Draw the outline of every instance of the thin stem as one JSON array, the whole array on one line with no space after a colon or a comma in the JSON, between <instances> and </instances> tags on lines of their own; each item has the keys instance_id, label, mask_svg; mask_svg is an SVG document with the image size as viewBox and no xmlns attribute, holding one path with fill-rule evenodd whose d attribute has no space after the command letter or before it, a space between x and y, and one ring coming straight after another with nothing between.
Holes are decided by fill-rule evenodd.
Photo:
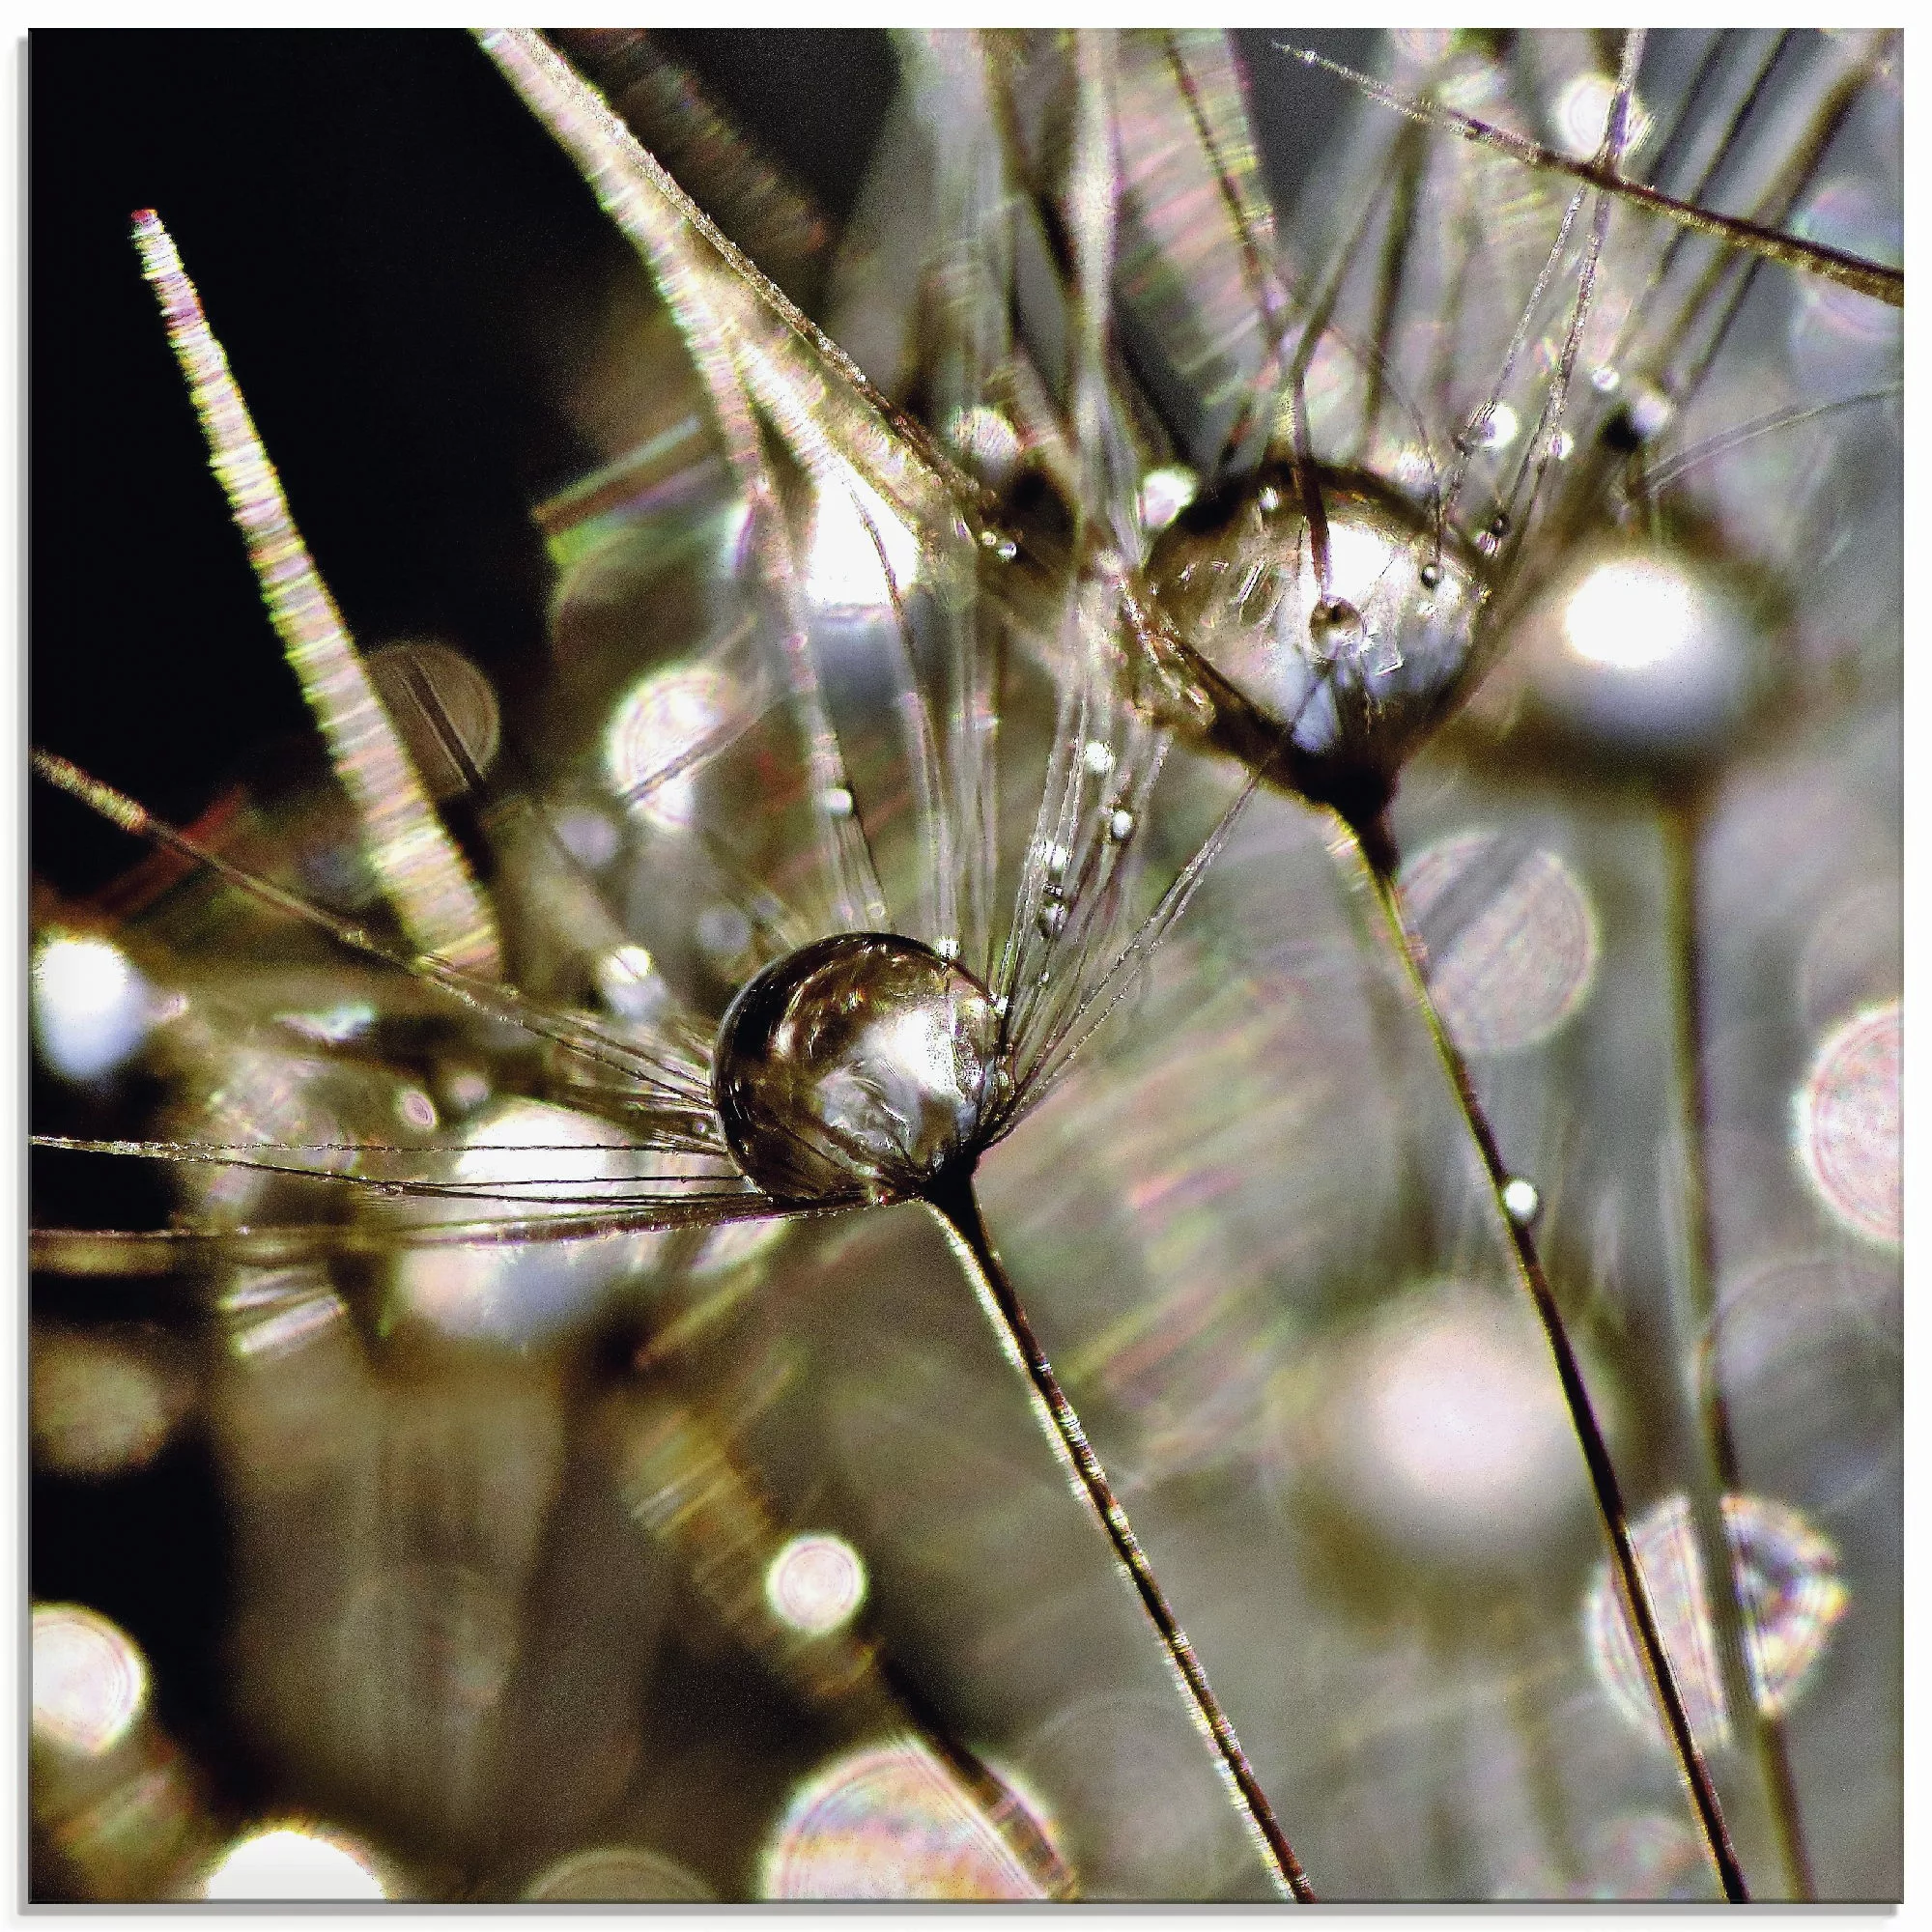
<instances>
[{"instance_id":1,"label":"thin stem","mask_svg":"<svg viewBox=\"0 0 1932 1932\"><path fill-rule=\"evenodd\" d=\"M1463 1056L1449 1037L1430 996L1421 966L1422 952L1398 900L1393 865L1372 862L1364 849L1365 866L1411 987L1485 1167L1520 1280L1542 1323L1610 1549L1615 1580L1727 1901L1749 1902L1749 1894L1708 1767L1693 1734L1634 1547L1618 1478L1565 1324L1527 1227L1502 1208L1503 1191L1511 1178ZM1393 840L1384 839L1382 857L1393 860Z\"/></svg>"},{"instance_id":2,"label":"thin stem","mask_svg":"<svg viewBox=\"0 0 1932 1932\"><path fill-rule=\"evenodd\" d=\"M1683 1124L1682 1151L1688 1227L1683 1244L1689 1321L1693 1336L1710 1336L1713 1353L1695 1408L1706 1464L1715 1477L1716 1497L1693 1495L1693 1518L1707 1572L1713 1572L1712 1602L1727 1700L1753 1740L1791 1895L1799 1900L1815 1901L1815 1887L1783 1722L1759 1703L1750 1668L1744 1611L1738 1600L1737 1566L1722 1520L1722 1497L1739 1490L1736 1448L1720 1374L1715 1291L1717 1256L1706 1163L1710 1115L1699 1045L1705 1036L1696 865L1703 811L1695 797L1667 811L1664 823L1672 955L1678 966L1676 1059Z\"/></svg>"},{"instance_id":3,"label":"thin stem","mask_svg":"<svg viewBox=\"0 0 1932 1932\"><path fill-rule=\"evenodd\" d=\"M926 1198L973 1276L982 1303L1007 1350L1027 1377L1046 1432L1076 1478L1151 1621L1281 1891L1304 1904L1317 1897L1270 1805L1191 1645L1165 1596L1074 1408L1061 1385L987 1235L969 1171L941 1177Z\"/></svg>"}]
</instances>

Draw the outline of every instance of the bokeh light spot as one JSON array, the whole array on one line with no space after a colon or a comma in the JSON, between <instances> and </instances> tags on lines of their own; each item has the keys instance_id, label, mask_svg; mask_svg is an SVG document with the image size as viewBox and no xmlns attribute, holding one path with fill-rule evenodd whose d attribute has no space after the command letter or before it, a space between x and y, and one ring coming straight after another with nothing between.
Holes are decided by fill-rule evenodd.
<instances>
[{"instance_id":1,"label":"bokeh light spot","mask_svg":"<svg viewBox=\"0 0 1932 1932\"><path fill-rule=\"evenodd\" d=\"M1549 850L1520 845L1500 833L1478 831L1443 839L1417 854L1403 869L1402 888L1427 951L1429 988L1445 1025L1464 1053L1500 1055L1520 1052L1548 1040L1579 1009L1592 990L1600 954L1599 923L1588 892L1565 861Z\"/></svg>"},{"instance_id":2,"label":"bokeh light spot","mask_svg":"<svg viewBox=\"0 0 1932 1932\"><path fill-rule=\"evenodd\" d=\"M1345 1494L1384 1536L1435 1556L1507 1559L1534 1546L1582 1499L1581 1474L1561 1395L1539 1339L1510 1306L1472 1288L1453 1284L1405 1297L1371 1326L1351 1350L1351 1365L1335 1385L1326 1429L1331 1471Z\"/></svg>"},{"instance_id":3,"label":"bokeh light spot","mask_svg":"<svg viewBox=\"0 0 1932 1932\"><path fill-rule=\"evenodd\" d=\"M55 1071L74 1081L93 1081L115 1069L135 1052L147 1036L152 1015L150 988L121 949L101 937L58 934L43 941L33 965L33 1013L42 1058Z\"/></svg>"},{"instance_id":4,"label":"bokeh light spot","mask_svg":"<svg viewBox=\"0 0 1932 1932\"><path fill-rule=\"evenodd\" d=\"M602 1902L713 1902L716 1894L693 1872L648 1848L629 1845L595 1846L569 1854L547 1866L526 1884L521 1895L526 1902L587 1903Z\"/></svg>"},{"instance_id":5,"label":"bokeh light spot","mask_svg":"<svg viewBox=\"0 0 1932 1932\"><path fill-rule=\"evenodd\" d=\"M765 1898L1001 1900L1039 1898L1048 1895L968 1792L923 1743L907 1739L841 1755L797 1790L774 1831L762 1865L760 1893Z\"/></svg>"},{"instance_id":6,"label":"bokeh light spot","mask_svg":"<svg viewBox=\"0 0 1932 1932\"><path fill-rule=\"evenodd\" d=\"M865 1565L857 1550L843 1539L827 1533L792 1537L776 1553L766 1572L765 1592L769 1607L780 1620L805 1635L826 1635L849 1622L862 1605L868 1588Z\"/></svg>"},{"instance_id":7,"label":"bokeh light spot","mask_svg":"<svg viewBox=\"0 0 1932 1932\"><path fill-rule=\"evenodd\" d=\"M696 765L720 747L737 720L737 689L724 674L707 665L674 666L651 672L634 684L611 716L604 737L605 767L613 790L647 821L667 830L689 825L696 810Z\"/></svg>"},{"instance_id":8,"label":"bokeh light spot","mask_svg":"<svg viewBox=\"0 0 1932 1932\"><path fill-rule=\"evenodd\" d=\"M36 1605L31 1622L32 1737L36 1744L82 1756L103 1756L127 1736L146 1708L150 1680L145 1660L133 1640L110 1620L79 1605Z\"/></svg>"},{"instance_id":9,"label":"bokeh light spot","mask_svg":"<svg viewBox=\"0 0 1932 1932\"><path fill-rule=\"evenodd\" d=\"M206 1899L234 1901L382 1899L389 1896L370 1854L346 1836L310 1825L284 1825L263 1828L237 1839L205 1875L200 1889Z\"/></svg>"},{"instance_id":10,"label":"bokeh light spot","mask_svg":"<svg viewBox=\"0 0 1932 1932\"><path fill-rule=\"evenodd\" d=\"M1818 1048L1806 1077L1794 1097L1794 1140L1803 1170L1822 1204L1844 1227L1875 1243L1895 1248L1902 1240L1901 1080L1902 1068L1902 1018L1900 1002L1893 1000L1857 1013L1827 1036Z\"/></svg>"},{"instance_id":11,"label":"bokeh light spot","mask_svg":"<svg viewBox=\"0 0 1932 1932\"><path fill-rule=\"evenodd\" d=\"M1759 1709L1770 1717L1785 1712L1804 1689L1848 1605L1848 1592L1838 1575L1836 1549L1789 1506L1747 1495L1726 1495L1720 1505L1742 1612L1749 1679ZM1657 1504L1633 1525L1632 1535L1693 1733L1707 1750L1726 1746L1733 1732L1724 1695L1710 1600L1688 1498L1680 1492ZM1662 1748L1665 1738L1635 1642L1605 1564L1600 1567L1585 1605L1585 1639L1593 1669L1620 1715Z\"/></svg>"}]
</instances>

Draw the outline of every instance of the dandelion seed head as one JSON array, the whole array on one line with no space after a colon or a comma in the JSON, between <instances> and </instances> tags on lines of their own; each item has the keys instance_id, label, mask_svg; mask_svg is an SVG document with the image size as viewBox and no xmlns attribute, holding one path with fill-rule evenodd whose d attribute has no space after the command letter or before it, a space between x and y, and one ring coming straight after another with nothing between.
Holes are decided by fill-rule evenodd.
<instances>
[{"instance_id":1,"label":"dandelion seed head","mask_svg":"<svg viewBox=\"0 0 1932 1932\"><path fill-rule=\"evenodd\" d=\"M766 968L740 991L724 1020L715 1060L714 1092L719 1115L738 1164L758 1185L783 1201L919 1194L952 1163L973 1152L987 1103L994 1098L1001 1026L983 986L923 945L895 935L841 935L806 947Z\"/></svg>"},{"instance_id":2,"label":"dandelion seed head","mask_svg":"<svg viewBox=\"0 0 1932 1932\"><path fill-rule=\"evenodd\" d=\"M1465 553L1439 548L1435 532L1395 495L1337 478L1323 482L1329 567L1325 583L1317 566L1299 494L1291 484L1259 483L1198 506L1155 540L1149 572L1156 596L1180 635L1239 691L1286 728L1307 759L1313 783L1331 773L1339 797L1358 774L1393 781L1420 723L1460 672L1467 657L1483 591Z\"/></svg>"}]
</instances>

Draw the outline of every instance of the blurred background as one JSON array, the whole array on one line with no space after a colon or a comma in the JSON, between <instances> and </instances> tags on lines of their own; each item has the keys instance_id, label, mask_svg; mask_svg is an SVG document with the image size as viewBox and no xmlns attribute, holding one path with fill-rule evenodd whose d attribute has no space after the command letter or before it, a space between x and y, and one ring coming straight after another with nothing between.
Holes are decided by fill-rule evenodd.
<instances>
[{"instance_id":1,"label":"blurred background","mask_svg":"<svg viewBox=\"0 0 1932 1932\"><path fill-rule=\"evenodd\" d=\"M1149 1636L943 1243L919 1210L419 1258L390 1252L326 1181L60 1156L36 1160L35 1223L69 1229L315 1221L310 1251L132 1272L81 1242L35 1277L29 1321L36 1897L735 1898L779 1895L1264 1898L1263 1877ZM1475 697L1403 773L1390 831L1438 1008L1521 1190L1612 1445L1689 1701L1755 1894L1898 1895L1900 1861L1899 352L1895 310L1615 213L1568 422L1573 440L1498 583ZM32 42L32 738L330 904L355 905L367 878L304 710L262 614L148 292L127 222L155 206L172 228L291 495L293 509L386 695L427 677L496 789L443 796L466 848L496 851L522 979L611 1024L648 1020L659 957L715 1010L756 953L758 895L718 890L712 827L743 829L768 781L755 732L686 785L626 802L669 738L735 704L733 506L702 426L701 398L649 282L545 132L457 35L36 33ZM1317 1889L1331 1897L1705 1897L1713 1885L1616 1609L1581 1464L1503 1229L1397 951L1332 819L1264 792L1098 1055L983 1170L989 1224ZM588 1180L620 1144L567 1070L145 859L125 837L42 788L32 802L36 1130L309 1145L360 1138L421 1145L425 1172L498 1178L507 1148L538 1142ZM1323 458L1401 483L1418 422L1441 454L1497 379L1567 198L1560 185L1366 106L1264 37L1236 37L1273 245L1302 311L1326 289L1333 355L1310 390ZM915 52L866 32L562 37L703 205L877 377L917 397ZM1631 172L1894 263L1899 258L1898 47L1880 37L1659 34L1648 44ZM1261 330L1228 235L1203 213L1192 126L1131 43L1119 164L1131 209L1118 285L1122 381L1184 455L1261 359ZM1314 37L1330 57L1586 153L1602 128L1616 41L1584 35ZM1212 810L1231 773L1207 752L1179 751L1165 781L1175 829ZM494 801L538 803L570 864L520 839ZM1547 383L1568 318L1537 312L1521 381ZM1503 474L1527 442L1532 402L1475 459ZM1038 731L1039 692L1016 686L1009 731Z\"/></svg>"}]
</instances>

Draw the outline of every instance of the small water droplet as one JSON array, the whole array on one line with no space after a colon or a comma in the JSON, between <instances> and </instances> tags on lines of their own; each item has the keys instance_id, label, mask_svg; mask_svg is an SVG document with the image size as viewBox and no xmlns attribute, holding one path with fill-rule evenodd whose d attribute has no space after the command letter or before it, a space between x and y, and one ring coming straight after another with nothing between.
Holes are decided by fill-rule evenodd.
<instances>
[{"instance_id":1,"label":"small water droplet","mask_svg":"<svg viewBox=\"0 0 1932 1932\"><path fill-rule=\"evenodd\" d=\"M1605 366L1597 368L1592 374L1591 379L1592 385L1598 392L1605 394L1613 393L1618 387L1620 383L1619 373L1613 368Z\"/></svg>"},{"instance_id":2,"label":"small water droplet","mask_svg":"<svg viewBox=\"0 0 1932 1932\"><path fill-rule=\"evenodd\" d=\"M1017 556L1017 544L1010 539L1003 539L997 544L996 553L1001 561L1011 562Z\"/></svg>"},{"instance_id":3,"label":"small water droplet","mask_svg":"<svg viewBox=\"0 0 1932 1932\"><path fill-rule=\"evenodd\" d=\"M1071 858L1068 849L1056 843L1045 847L1043 858L1044 868L1050 879L1057 881L1064 879Z\"/></svg>"},{"instance_id":4,"label":"small water droplet","mask_svg":"<svg viewBox=\"0 0 1932 1932\"><path fill-rule=\"evenodd\" d=\"M1123 843L1132 836L1136 821L1132 811L1122 807L1116 807L1109 815L1106 828L1109 838L1117 843Z\"/></svg>"},{"instance_id":5,"label":"small water droplet","mask_svg":"<svg viewBox=\"0 0 1932 1932\"><path fill-rule=\"evenodd\" d=\"M1265 514L1271 514L1279 508L1281 500L1280 493L1273 485L1266 485L1260 491L1257 499L1260 509Z\"/></svg>"},{"instance_id":6,"label":"small water droplet","mask_svg":"<svg viewBox=\"0 0 1932 1932\"><path fill-rule=\"evenodd\" d=\"M1422 565L1418 573L1420 581L1426 587L1434 588L1440 583L1443 574L1441 564L1433 560Z\"/></svg>"},{"instance_id":7,"label":"small water droplet","mask_svg":"<svg viewBox=\"0 0 1932 1932\"><path fill-rule=\"evenodd\" d=\"M1520 1228L1529 1227L1541 1211L1541 1196L1534 1183L1525 1178L1516 1177L1508 1181L1502 1191L1502 1205L1510 1220Z\"/></svg>"},{"instance_id":8,"label":"small water droplet","mask_svg":"<svg viewBox=\"0 0 1932 1932\"><path fill-rule=\"evenodd\" d=\"M1098 740L1090 740L1083 750L1083 761L1088 771L1097 776L1105 776L1113 770L1116 762L1115 754L1107 745Z\"/></svg>"},{"instance_id":9,"label":"small water droplet","mask_svg":"<svg viewBox=\"0 0 1932 1932\"><path fill-rule=\"evenodd\" d=\"M851 791L842 784L827 788L823 795L824 809L830 816L840 819L852 816L854 809L854 800Z\"/></svg>"},{"instance_id":10,"label":"small water droplet","mask_svg":"<svg viewBox=\"0 0 1932 1932\"><path fill-rule=\"evenodd\" d=\"M1037 926L1042 937L1049 940L1057 939L1065 930L1068 920L1068 911L1064 897L1056 892L1049 891L1037 913Z\"/></svg>"}]
</instances>

